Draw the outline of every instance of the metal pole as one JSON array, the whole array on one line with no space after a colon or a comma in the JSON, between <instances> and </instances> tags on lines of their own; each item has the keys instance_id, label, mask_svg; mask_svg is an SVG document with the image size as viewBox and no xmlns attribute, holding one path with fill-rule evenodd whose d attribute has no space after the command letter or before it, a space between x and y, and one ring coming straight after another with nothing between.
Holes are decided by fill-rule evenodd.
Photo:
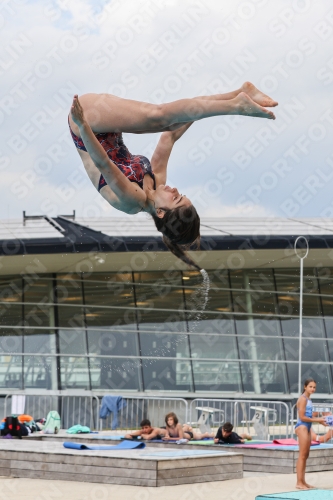
<instances>
[{"instance_id":1,"label":"metal pole","mask_svg":"<svg viewBox=\"0 0 333 500\"><path fill-rule=\"evenodd\" d=\"M295 241L294 246L294 250L296 255L300 260L300 302L299 325L299 355L298 378L298 393L301 394L302 392L302 377L301 373L302 353L302 331L303 309L303 260L307 257L309 250L308 240L303 236L299 236ZM297 252L297 244L300 239L303 239L305 242L305 254L301 257Z\"/></svg>"}]
</instances>

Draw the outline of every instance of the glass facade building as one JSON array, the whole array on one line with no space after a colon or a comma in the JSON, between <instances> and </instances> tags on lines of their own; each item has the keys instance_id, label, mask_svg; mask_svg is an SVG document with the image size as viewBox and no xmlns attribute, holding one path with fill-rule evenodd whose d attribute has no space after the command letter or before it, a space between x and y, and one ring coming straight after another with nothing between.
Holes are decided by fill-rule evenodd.
<instances>
[{"instance_id":1,"label":"glass facade building","mask_svg":"<svg viewBox=\"0 0 333 500\"><path fill-rule=\"evenodd\" d=\"M0 277L0 391L35 389L88 390L99 392L140 393L152 391L171 392L178 396L198 394L226 396L257 394L280 397L298 392L299 322L299 270L295 268L280 269L261 269L209 271L210 283L209 299L206 309L202 312L202 276L199 272L163 271L116 273L51 274L7 276ZM313 377L317 380L317 393L332 394L333 324L333 269L304 269L302 378Z\"/></svg>"}]
</instances>

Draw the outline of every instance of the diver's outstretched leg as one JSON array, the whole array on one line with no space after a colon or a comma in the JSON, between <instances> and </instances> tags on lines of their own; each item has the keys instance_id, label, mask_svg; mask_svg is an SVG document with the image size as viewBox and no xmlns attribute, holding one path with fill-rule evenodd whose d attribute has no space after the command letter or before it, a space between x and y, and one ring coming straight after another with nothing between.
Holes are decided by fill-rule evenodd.
<instances>
[{"instance_id":1,"label":"diver's outstretched leg","mask_svg":"<svg viewBox=\"0 0 333 500\"><path fill-rule=\"evenodd\" d=\"M210 100L227 100L232 99L238 96L242 92L246 93L252 100L261 106L266 107L274 107L278 105L278 102L274 100L270 97L265 94L258 89L250 82L246 82L237 90L226 93L207 96L201 96L196 98Z\"/></svg>"},{"instance_id":2,"label":"diver's outstretched leg","mask_svg":"<svg viewBox=\"0 0 333 500\"><path fill-rule=\"evenodd\" d=\"M87 94L80 97L80 102L84 110L85 116L94 133L117 132L125 132L134 133L143 132L150 133L162 131L175 124L196 121L212 116L227 115L240 115L264 118L275 119L274 114L257 103L245 92L239 92L236 97L229 99L199 97L190 99L185 99L158 105L125 99L119 98L109 94ZM70 117L70 124L74 132L79 135L78 129Z\"/></svg>"}]
</instances>

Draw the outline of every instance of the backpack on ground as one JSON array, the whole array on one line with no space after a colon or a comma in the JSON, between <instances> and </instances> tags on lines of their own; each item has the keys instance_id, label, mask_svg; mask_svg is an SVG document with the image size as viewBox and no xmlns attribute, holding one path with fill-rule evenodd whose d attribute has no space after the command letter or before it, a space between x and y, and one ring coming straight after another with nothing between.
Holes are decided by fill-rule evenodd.
<instances>
[{"instance_id":1,"label":"backpack on ground","mask_svg":"<svg viewBox=\"0 0 333 500\"><path fill-rule=\"evenodd\" d=\"M47 416L43 431L46 434L57 434L59 431L61 427L61 421L59 413L56 411L50 411Z\"/></svg>"},{"instance_id":2,"label":"backpack on ground","mask_svg":"<svg viewBox=\"0 0 333 500\"><path fill-rule=\"evenodd\" d=\"M17 417L9 416L5 418L4 425L3 429L1 429L1 435L4 436L8 435L8 434L14 437L19 437L17 438L22 439L22 435L21 426L19 421Z\"/></svg>"}]
</instances>

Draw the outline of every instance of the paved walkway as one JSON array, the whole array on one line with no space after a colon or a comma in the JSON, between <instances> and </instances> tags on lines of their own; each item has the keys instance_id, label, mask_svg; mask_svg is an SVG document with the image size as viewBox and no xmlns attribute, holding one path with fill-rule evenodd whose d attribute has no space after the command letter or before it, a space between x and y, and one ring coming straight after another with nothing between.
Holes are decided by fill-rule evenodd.
<instances>
[{"instance_id":1,"label":"paved walkway","mask_svg":"<svg viewBox=\"0 0 333 500\"><path fill-rule=\"evenodd\" d=\"M100 485L101 484L25 479L16 479L0 477L0 499L13 500L113 500L236 500L254 500L259 493L271 493L293 491L295 484L295 475L253 475L247 472L245 477L240 480L233 480L220 482L152 488L128 486ZM320 488L333 490L333 472L307 473L308 482Z\"/></svg>"}]
</instances>

